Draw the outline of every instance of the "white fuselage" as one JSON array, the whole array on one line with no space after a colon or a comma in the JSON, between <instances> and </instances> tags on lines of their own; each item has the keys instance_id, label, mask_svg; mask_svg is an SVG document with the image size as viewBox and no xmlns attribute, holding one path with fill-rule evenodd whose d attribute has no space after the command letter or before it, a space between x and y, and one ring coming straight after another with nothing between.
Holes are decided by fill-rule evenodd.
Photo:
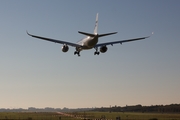
<instances>
[{"instance_id":1,"label":"white fuselage","mask_svg":"<svg viewBox=\"0 0 180 120\"><path fill-rule=\"evenodd\" d=\"M78 44L82 46L83 47L79 50L83 50L90 49L94 48L94 47L98 42L98 36L93 37L87 36L87 37L78 42Z\"/></svg>"}]
</instances>

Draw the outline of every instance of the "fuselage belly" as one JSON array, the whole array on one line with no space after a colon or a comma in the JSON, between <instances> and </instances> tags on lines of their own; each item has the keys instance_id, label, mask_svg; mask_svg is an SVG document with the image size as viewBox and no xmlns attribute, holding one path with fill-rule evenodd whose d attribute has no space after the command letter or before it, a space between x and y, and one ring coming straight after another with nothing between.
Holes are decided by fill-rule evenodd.
<instances>
[{"instance_id":1,"label":"fuselage belly","mask_svg":"<svg viewBox=\"0 0 180 120\"><path fill-rule=\"evenodd\" d=\"M94 47L98 42L98 37L88 37L79 42L80 44L81 46L82 44L82 49L80 50L85 50L94 48Z\"/></svg>"}]
</instances>

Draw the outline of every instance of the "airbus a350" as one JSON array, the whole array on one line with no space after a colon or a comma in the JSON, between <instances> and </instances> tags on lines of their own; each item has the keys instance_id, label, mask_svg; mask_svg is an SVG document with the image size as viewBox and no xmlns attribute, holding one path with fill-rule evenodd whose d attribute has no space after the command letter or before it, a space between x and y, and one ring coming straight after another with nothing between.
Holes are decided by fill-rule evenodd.
<instances>
[{"instance_id":1,"label":"airbus a350","mask_svg":"<svg viewBox=\"0 0 180 120\"><path fill-rule=\"evenodd\" d=\"M97 33L98 27L98 14L97 12L95 25L94 32L95 33L89 33L78 31L80 34L86 35L86 37L80 41L76 43L69 42L60 40L57 40L49 38L33 35L27 32L28 35L33 37L36 38L52 42L58 43L63 45L62 48L62 52L67 52L69 50L69 46L75 47L75 50L74 55L76 55L76 53L79 57L80 56L80 52L83 50L88 50L94 48L95 50L94 55L98 55L101 53L99 52L104 53L108 50L107 45L120 44L127 42L135 41L140 40L142 40L150 37L151 36L136 38L131 39L116 41L102 43L98 43L100 37L102 37L115 34L118 32L114 32L103 34L99 34Z\"/></svg>"}]
</instances>

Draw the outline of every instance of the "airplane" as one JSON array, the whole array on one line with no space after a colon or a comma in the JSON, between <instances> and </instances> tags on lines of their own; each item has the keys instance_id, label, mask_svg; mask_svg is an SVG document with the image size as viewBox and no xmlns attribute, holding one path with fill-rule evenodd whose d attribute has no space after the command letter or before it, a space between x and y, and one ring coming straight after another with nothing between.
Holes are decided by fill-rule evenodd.
<instances>
[{"instance_id":1,"label":"airplane","mask_svg":"<svg viewBox=\"0 0 180 120\"><path fill-rule=\"evenodd\" d=\"M86 37L80 41L76 43L69 42L60 40L53 39L39 36L33 35L29 33L27 32L29 31L26 31L29 36L40 39L61 44L63 44L62 48L62 52L67 52L69 50L69 46L75 47L75 50L74 55L76 55L76 53L79 57L80 56L80 52L83 50L88 50L93 48L97 51L94 52L94 55L98 55L101 53L99 52L104 53L108 50L107 45L112 45L113 47L113 44L119 44L117 43L121 44L127 42L135 41L140 40L142 40L150 37L150 36L138 38L136 38L124 40L110 42L100 43L98 43L99 38L102 37L115 34L118 32L114 32L103 34L99 34L97 33L98 27L98 14L97 12L95 25L94 32L95 33L89 33L78 31L78 33L85 35L86 35ZM100 48L100 50L97 49Z\"/></svg>"}]
</instances>

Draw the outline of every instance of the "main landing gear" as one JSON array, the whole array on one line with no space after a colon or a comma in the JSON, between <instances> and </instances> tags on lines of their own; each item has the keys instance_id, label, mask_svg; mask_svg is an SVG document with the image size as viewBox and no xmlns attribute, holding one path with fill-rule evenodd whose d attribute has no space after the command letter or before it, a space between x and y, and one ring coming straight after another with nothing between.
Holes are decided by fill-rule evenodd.
<instances>
[{"instance_id":1,"label":"main landing gear","mask_svg":"<svg viewBox=\"0 0 180 120\"><path fill-rule=\"evenodd\" d=\"M98 53L98 48L94 48L97 50L94 52L94 55L99 55L100 53L99 51Z\"/></svg>"},{"instance_id":2,"label":"main landing gear","mask_svg":"<svg viewBox=\"0 0 180 120\"><path fill-rule=\"evenodd\" d=\"M76 47L76 51L74 53L75 56L77 54L79 58L80 56L81 47Z\"/></svg>"},{"instance_id":3,"label":"main landing gear","mask_svg":"<svg viewBox=\"0 0 180 120\"><path fill-rule=\"evenodd\" d=\"M95 50L94 55L99 55L101 53L97 51L96 52Z\"/></svg>"},{"instance_id":4,"label":"main landing gear","mask_svg":"<svg viewBox=\"0 0 180 120\"><path fill-rule=\"evenodd\" d=\"M80 56L80 52L79 51L75 51L74 54L75 56L77 54L79 58Z\"/></svg>"}]
</instances>

